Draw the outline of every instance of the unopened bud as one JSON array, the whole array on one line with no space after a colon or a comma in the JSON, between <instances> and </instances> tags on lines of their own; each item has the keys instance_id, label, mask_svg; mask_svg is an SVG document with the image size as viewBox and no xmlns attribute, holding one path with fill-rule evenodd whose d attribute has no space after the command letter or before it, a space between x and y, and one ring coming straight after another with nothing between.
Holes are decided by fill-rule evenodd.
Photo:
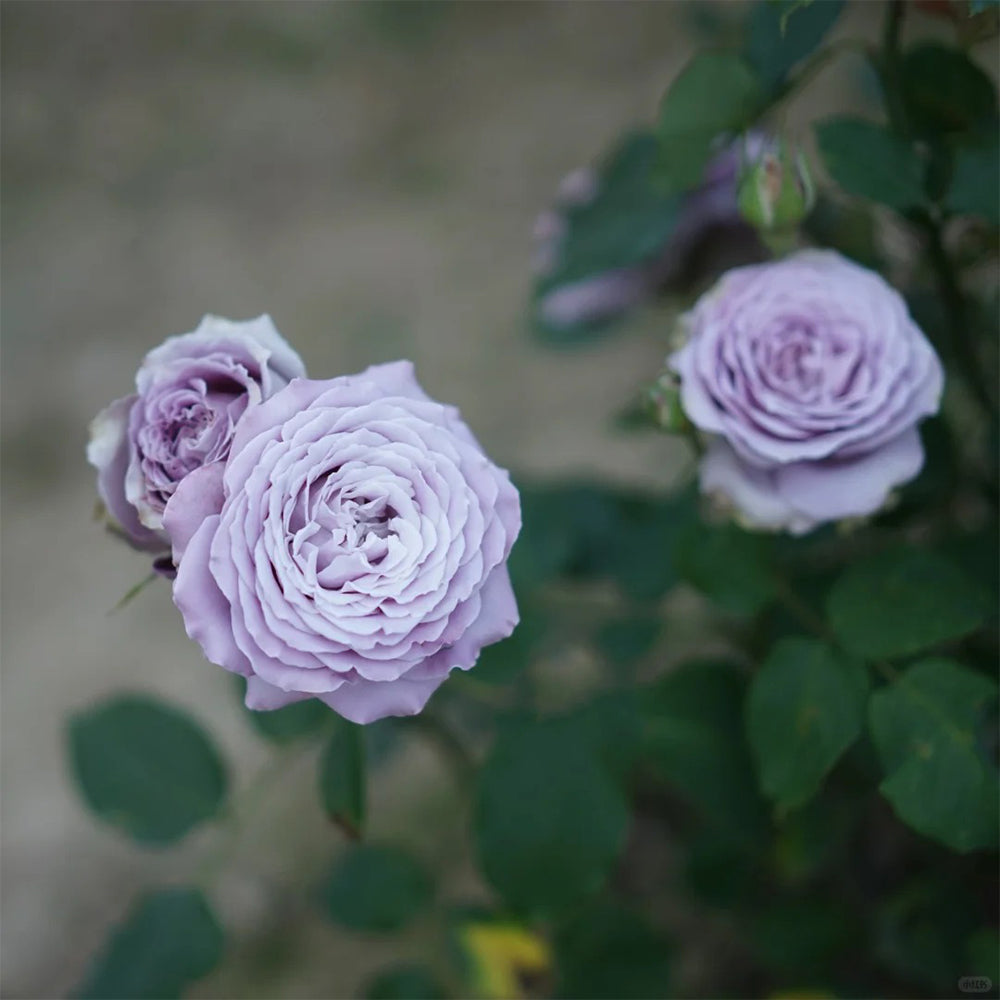
<instances>
[{"instance_id":1,"label":"unopened bud","mask_svg":"<svg viewBox=\"0 0 1000 1000\"><path fill-rule=\"evenodd\" d=\"M765 150L755 161L745 164L741 172L738 191L738 205L743 218L761 232L787 232L795 229L808 214L815 201L815 190L805 158L801 151L783 139Z\"/></svg>"}]
</instances>

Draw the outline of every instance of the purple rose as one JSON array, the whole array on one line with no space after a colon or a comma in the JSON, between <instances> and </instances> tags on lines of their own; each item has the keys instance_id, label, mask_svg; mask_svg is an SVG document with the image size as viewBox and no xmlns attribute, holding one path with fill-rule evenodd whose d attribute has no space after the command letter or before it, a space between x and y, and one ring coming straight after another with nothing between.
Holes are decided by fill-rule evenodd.
<instances>
[{"instance_id":1,"label":"purple rose","mask_svg":"<svg viewBox=\"0 0 1000 1000\"><path fill-rule=\"evenodd\" d=\"M686 346L670 358L671 367L681 376L681 402L690 420L711 437L699 470L702 491L727 501L749 526L803 533L823 522L868 515L881 508L893 488L915 477L924 461L916 423L938 409L944 377L937 355L909 315L904 301L882 278L832 252L804 251L785 260L731 270L697 303L685 320L689 335Z\"/></svg>"},{"instance_id":2,"label":"purple rose","mask_svg":"<svg viewBox=\"0 0 1000 1000\"><path fill-rule=\"evenodd\" d=\"M237 422L248 407L261 401L306 372L300 358L277 331L267 315L243 323L206 315L195 332L170 338L146 356L136 376L136 393L114 401L93 420L87 458L98 470L98 490L108 510L133 546L151 551L166 551L170 543L162 529L163 509L181 481L194 469L226 458Z\"/></svg>"},{"instance_id":3,"label":"purple rose","mask_svg":"<svg viewBox=\"0 0 1000 1000\"><path fill-rule=\"evenodd\" d=\"M327 381L297 380L245 414L237 428L228 459L187 476L168 502L164 521L179 566L173 595L190 635L211 661L247 678L246 704L253 709L274 709L316 696L343 716L358 723L419 712L451 670L472 668L482 647L510 635L519 618L505 562L520 527L519 497L507 474L489 461L455 409L431 401L416 383L410 362L397 362Z\"/></svg>"}]
</instances>

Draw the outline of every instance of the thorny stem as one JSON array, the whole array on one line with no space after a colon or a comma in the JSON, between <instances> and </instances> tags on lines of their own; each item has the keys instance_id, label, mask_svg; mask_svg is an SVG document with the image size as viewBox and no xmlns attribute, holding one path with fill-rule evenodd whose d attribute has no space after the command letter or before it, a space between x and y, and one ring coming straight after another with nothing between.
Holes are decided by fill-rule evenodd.
<instances>
[{"instance_id":1,"label":"thorny stem","mask_svg":"<svg viewBox=\"0 0 1000 1000\"><path fill-rule=\"evenodd\" d=\"M902 99L901 74L901 37L905 11L905 0L888 0L883 28L882 42L879 65L888 117L894 131L905 138L909 132L905 106Z\"/></svg>"},{"instance_id":2,"label":"thorny stem","mask_svg":"<svg viewBox=\"0 0 1000 1000\"><path fill-rule=\"evenodd\" d=\"M969 334L969 322L965 298L957 279L943 240L941 224L928 213L921 215L921 221L928 238L928 255L935 274L948 317L952 335L952 344L968 384L978 403L992 419L997 416L997 406L993 399L980 362Z\"/></svg>"},{"instance_id":3,"label":"thorny stem","mask_svg":"<svg viewBox=\"0 0 1000 1000\"><path fill-rule=\"evenodd\" d=\"M788 582L781 577L777 577L774 582L776 595L779 601L806 629L837 648L842 648L836 636L824 620L807 604L801 599ZM885 661L871 660L870 665L889 682L898 679L899 675L893 666Z\"/></svg>"}]
</instances>

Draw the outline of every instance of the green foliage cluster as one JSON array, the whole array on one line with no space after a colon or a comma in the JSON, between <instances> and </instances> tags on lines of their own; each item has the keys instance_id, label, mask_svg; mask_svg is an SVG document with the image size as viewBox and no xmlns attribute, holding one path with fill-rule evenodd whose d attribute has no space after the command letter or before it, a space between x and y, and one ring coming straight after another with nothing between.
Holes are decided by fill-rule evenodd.
<instances>
[{"instance_id":1,"label":"green foliage cluster","mask_svg":"<svg viewBox=\"0 0 1000 1000\"><path fill-rule=\"evenodd\" d=\"M369 998L467 996L643 997L740 995L953 996L962 976L988 977L996 995L998 784L995 302L979 300L969 273L984 260L996 261L998 212L997 97L993 83L959 45L901 42L908 4L890 0L880 47L826 39L845 5L840 0L771 0L749 7L742 48L697 53L667 89L655 125L624 138L602 169L599 197L570 213L558 264L540 289L643 261L669 236L682 192L698 180L718 135L759 126L842 53L865 60L879 80L884 106L875 121L835 115L814 124L815 147L831 185L803 228L810 238L876 268L888 265L871 236L886 211L915 238L918 260L904 293L948 366L951 407L924 427L928 464L891 509L866 523L788 540L706 518L692 489L665 496L582 483L520 483L525 527L510 563L523 621L511 639L485 650L475 671L449 682L424 716L361 728L311 701L247 718L278 755L291 745L315 748L317 802L347 841L312 900L345 933L391 935L430 913L445 921L453 946L422 965L392 965L367 985ZM77 714L68 727L69 756L84 800L99 818L144 845L173 844L204 823L237 821L224 763L210 736L188 715L150 698L127 695ZM455 910L424 863L405 846L366 839L366 787L376 761L412 735L442 748L469 800L469 844L492 902L484 911ZM152 891L138 900L93 963L77 995L108 998L177 996L224 959L224 933L201 884ZM571 647L597 665L594 681L554 695L545 670ZM713 970L703 981L680 969L700 954ZM948 227L958 220L971 243L956 251ZM583 342L592 330L561 333L565 343ZM979 2L962 16L989 17Z\"/></svg>"}]
</instances>

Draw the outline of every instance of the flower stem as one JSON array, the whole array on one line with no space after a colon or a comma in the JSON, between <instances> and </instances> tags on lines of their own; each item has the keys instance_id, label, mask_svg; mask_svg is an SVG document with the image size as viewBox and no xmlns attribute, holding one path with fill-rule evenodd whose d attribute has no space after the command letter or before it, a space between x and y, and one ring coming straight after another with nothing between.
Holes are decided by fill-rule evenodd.
<instances>
[{"instance_id":1,"label":"flower stem","mask_svg":"<svg viewBox=\"0 0 1000 1000\"><path fill-rule=\"evenodd\" d=\"M951 335L951 344L970 390L985 413L993 419L997 417L997 405L991 394L984 371L969 333L969 322L965 296L960 286L943 240L941 223L928 213L922 213L920 219L928 240L928 256L935 275L948 318Z\"/></svg>"}]
</instances>

